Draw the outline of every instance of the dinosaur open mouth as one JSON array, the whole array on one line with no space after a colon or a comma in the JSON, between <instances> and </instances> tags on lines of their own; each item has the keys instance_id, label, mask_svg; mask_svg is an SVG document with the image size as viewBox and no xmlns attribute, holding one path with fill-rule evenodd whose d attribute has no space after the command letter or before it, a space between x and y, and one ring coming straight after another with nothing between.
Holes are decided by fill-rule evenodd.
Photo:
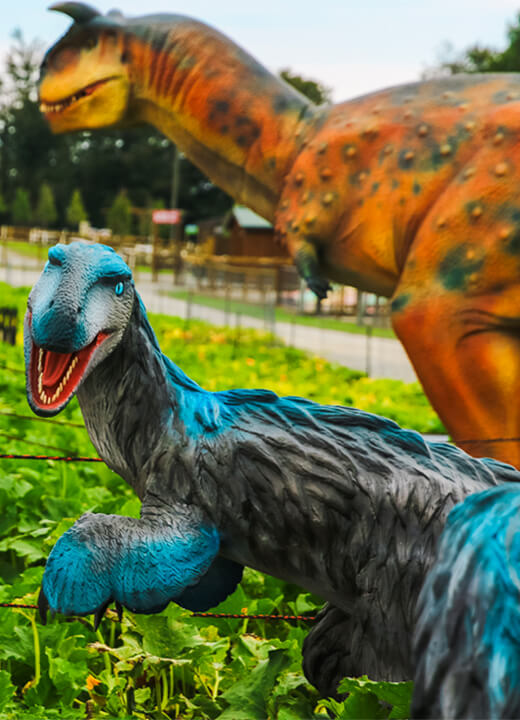
<instances>
[{"instance_id":1,"label":"dinosaur open mouth","mask_svg":"<svg viewBox=\"0 0 520 720\"><path fill-rule=\"evenodd\" d=\"M109 82L114 77L109 77L91 84L71 95L56 102L48 102L43 99L40 100L40 110L44 115L53 114L61 112L65 110L80 100L93 94L98 89Z\"/></svg>"},{"instance_id":2,"label":"dinosaur open mouth","mask_svg":"<svg viewBox=\"0 0 520 720\"><path fill-rule=\"evenodd\" d=\"M99 333L93 342L78 352L68 353L60 353L44 349L32 343L29 373L33 401L38 408L48 411L62 408L71 397L77 388L82 378L94 352L109 335L109 333Z\"/></svg>"}]
</instances>

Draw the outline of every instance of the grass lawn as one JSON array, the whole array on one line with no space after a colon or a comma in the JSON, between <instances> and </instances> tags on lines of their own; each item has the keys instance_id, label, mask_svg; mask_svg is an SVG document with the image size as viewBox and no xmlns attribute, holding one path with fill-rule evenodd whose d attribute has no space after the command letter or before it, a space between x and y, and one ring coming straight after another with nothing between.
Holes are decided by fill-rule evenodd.
<instances>
[{"instance_id":1,"label":"grass lawn","mask_svg":"<svg viewBox=\"0 0 520 720\"><path fill-rule=\"evenodd\" d=\"M7 250L14 252L19 255L27 257L37 258L43 261L47 258L47 248L41 245L27 242L9 241L6 243L1 243L0 249L7 245Z\"/></svg>"},{"instance_id":2,"label":"grass lawn","mask_svg":"<svg viewBox=\"0 0 520 720\"><path fill-rule=\"evenodd\" d=\"M190 292L185 290L168 291L169 296L184 300L190 299L192 303L221 310L228 310L233 313L237 313L263 319L265 315L263 306L253 303L233 299L227 302L225 298ZM299 315L283 308L275 308L275 321L280 322L292 322L303 325L357 334L365 334L367 329L352 322L345 321L335 317L308 315ZM395 339L395 333L390 328L372 328L373 336Z\"/></svg>"}]
</instances>

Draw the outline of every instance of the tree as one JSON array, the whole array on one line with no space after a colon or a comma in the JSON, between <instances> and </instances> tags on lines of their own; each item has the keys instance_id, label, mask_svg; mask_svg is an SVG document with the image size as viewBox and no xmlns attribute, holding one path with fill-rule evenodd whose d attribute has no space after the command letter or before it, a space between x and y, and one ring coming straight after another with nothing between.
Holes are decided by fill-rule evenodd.
<instances>
[{"instance_id":1,"label":"tree","mask_svg":"<svg viewBox=\"0 0 520 720\"><path fill-rule=\"evenodd\" d=\"M502 51L478 45L471 46L459 54L455 54L450 46L445 47L438 65L430 69L425 74L427 78L445 74L491 72L520 72L520 14L518 14L514 23L509 25L507 33L508 45Z\"/></svg>"},{"instance_id":2,"label":"tree","mask_svg":"<svg viewBox=\"0 0 520 720\"><path fill-rule=\"evenodd\" d=\"M132 206L127 194L126 190L121 190L116 197L112 205L108 211L107 218L108 227L111 228L115 235L129 235L132 223L132 215L131 210Z\"/></svg>"},{"instance_id":3,"label":"tree","mask_svg":"<svg viewBox=\"0 0 520 720\"><path fill-rule=\"evenodd\" d=\"M30 200L27 190L18 187L12 206L12 221L14 225L26 226L30 225L32 216Z\"/></svg>"},{"instance_id":4,"label":"tree","mask_svg":"<svg viewBox=\"0 0 520 720\"><path fill-rule=\"evenodd\" d=\"M279 72L281 78L317 105L319 105L331 102L331 89L324 86L318 82L310 79L306 79L294 73L289 69L284 69Z\"/></svg>"},{"instance_id":5,"label":"tree","mask_svg":"<svg viewBox=\"0 0 520 720\"><path fill-rule=\"evenodd\" d=\"M8 212L8 207L4 197L2 193L0 193L0 217L4 215Z\"/></svg>"},{"instance_id":6,"label":"tree","mask_svg":"<svg viewBox=\"0 0 520 720\"><path fill-rule=\"evenodd\" d=\"M88 217L83 202L80 190L76 188L72 194L68 207L66 210L66 220L68 225L77 228L80 223L88 219Z\"/></svg>"},{"instance_id":7,"label":"tree","mask_svg":"<svg viewBox=\"0 0 520 720\"><path fill-rule=\"evenodd\" d=\"M57 219L57 212L53 193L49 183L43 183L40 188L37 206L35 213L35 218L38 224L45 228L46 228L55 223Z\"/></svg>"}]
</instances>

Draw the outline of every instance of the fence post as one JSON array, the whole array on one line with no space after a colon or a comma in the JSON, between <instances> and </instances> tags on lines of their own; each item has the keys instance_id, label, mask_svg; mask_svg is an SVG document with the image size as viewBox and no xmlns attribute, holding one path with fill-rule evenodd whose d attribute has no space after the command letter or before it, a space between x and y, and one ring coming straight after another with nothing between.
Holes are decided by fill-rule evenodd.
<instances>
[{"instance_id":1,"label":"fence post","mask_svg":"<svg viewBox=\"0 0 520 720\"><path fill-rule=\"evenodd\" d=\"M2 259L1 264L7 267L8 265L8 227L4 225L1 228L2 250Z\"/></svg>"},{"instance_id":2,"label":"fence post","mask_svg":"<svg viewBox=\"0 0 520 720\"><path fill-rule=\"evenodd\" d=\"M356 324L361 326L364 324L365 304L365 294L360 290L358 290L357 293L356 319Z\"/></svg>"},{"instance_id":3,"label":"fence post","mask_svg":"<svg viewBox=\"0 0 520 720\"><path fill-rule=\"evenodd\" d=\"M372 344L371 339L372 341L372 326L367 324L365 329L366 335L366 359L365 370L368 377L370 377L372 368L371 358Z\"/></svg>"}]
</instances>

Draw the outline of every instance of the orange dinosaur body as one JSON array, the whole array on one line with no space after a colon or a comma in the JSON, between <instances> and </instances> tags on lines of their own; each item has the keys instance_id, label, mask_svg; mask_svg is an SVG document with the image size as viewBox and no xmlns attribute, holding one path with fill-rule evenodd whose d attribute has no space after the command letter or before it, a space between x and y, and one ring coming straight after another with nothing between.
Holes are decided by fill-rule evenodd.
<instances>
[{"instance_id":1,"label":"orange dinosaur body","mask_svg":"<svg viewBox=\"0 0 520 720\"><path fill-rule=\"evenodd\" d=\"M149 121L163 131L222 188L273 222L279 239L287 245L302 276L319 296L324 296L330 279L392 298L392 322L431 401L454 439L473 455L491 455L520 467L520 417L515 405L520 383L520 144L520 75L460 76L393 88L332 107L317 108L217 31L178 15L127 19L118 14L105 17L82 5L56 6L77 20L65 37L50 50L43 65L41 92L43 110L55 132Z\"/></svg>"},{"instance_id":2,"label":"orange dinosaur body","mask_svg":"<svg viewBox=\"0 0 520 720\"><path fill-rule=\"evenodd\" d=\"M275 225L311 282L316 275L353 285L392 298L392 322L429 397L456 442L473 455L491 455L520 467L520 419L516 404L520 378L520 75L492 75L459 77L394 88L333 107L325 113L324 122L297 157L283 191Z\"/></svg>"}]
</instances>

